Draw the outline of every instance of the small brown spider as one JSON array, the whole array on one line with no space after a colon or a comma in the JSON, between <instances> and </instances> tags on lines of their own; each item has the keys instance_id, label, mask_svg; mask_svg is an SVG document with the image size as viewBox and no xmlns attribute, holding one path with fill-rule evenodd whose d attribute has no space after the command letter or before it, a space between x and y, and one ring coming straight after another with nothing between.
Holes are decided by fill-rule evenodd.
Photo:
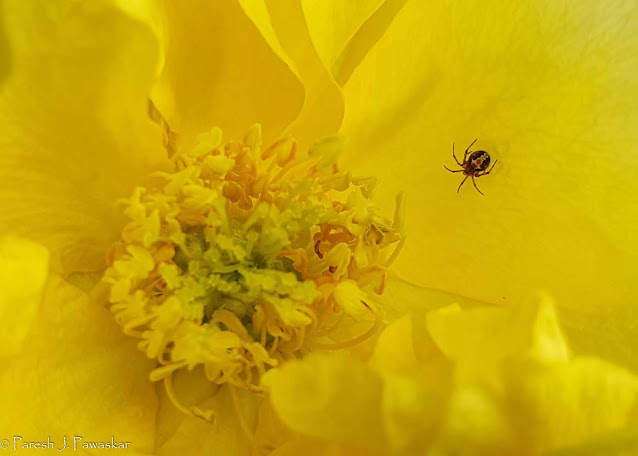
<instances>
[{"instance_id":1,"label":"small brown spider","mask_svg":"<svg viewBox=\"0 0 638 456\"><path fill-rule=\"evenodd\" d=\"M453 173L462 172L466 176L458 187L457 194L464 182L471 176L474 185L477 191L482 195L484 195L478 188L475 182L475 177L480 177L489 174L493 169L498 160L496 160L489 171L487 169L489 166L491 160L489 154L485 151L470 151L470 149L477 140L476 138L465 151L463 162L459 162L455 155L453 142L453 156L457 164L463 169L455 170L451 170L444 165L444 168Z\"/></svg>"}]
</instances>

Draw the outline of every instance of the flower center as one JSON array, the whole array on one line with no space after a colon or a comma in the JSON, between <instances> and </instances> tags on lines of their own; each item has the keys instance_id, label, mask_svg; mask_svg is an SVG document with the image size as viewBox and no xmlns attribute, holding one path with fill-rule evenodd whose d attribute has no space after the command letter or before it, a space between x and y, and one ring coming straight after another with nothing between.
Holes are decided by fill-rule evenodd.
<instances>
[{"instance_id":1,"label":"flower center","mask_svg":"<svg viewBox=\"0 0 638 456\"><path fill-rule=\"evenodd\" d=\"M110 250L104 281L110 286L110 309L125 333L140 339L139 348L159 364L150 374L152 381L165 380L168 386L175 370L202 367L207 380L260 392L259 378L266 370L313 349L336 349L355 345L375 333L381 318L373 296L383 293L387 268L404 242L399 196L394 222L380 216L371 200L375 179L356 179L338 169L337 159L343 145L337 137L319 140L305 156L299 158L295 139L285 138L262 150L260 126L254 126L243 140L223 143L221 131L216 128L201 136L193 149L175 156L175 172L154 174L146 188L138 187L125 202L125 214L131 221L123 228L122 239ZM184 410L210 418L200 410Z\"/></svg>"}]
</instances>

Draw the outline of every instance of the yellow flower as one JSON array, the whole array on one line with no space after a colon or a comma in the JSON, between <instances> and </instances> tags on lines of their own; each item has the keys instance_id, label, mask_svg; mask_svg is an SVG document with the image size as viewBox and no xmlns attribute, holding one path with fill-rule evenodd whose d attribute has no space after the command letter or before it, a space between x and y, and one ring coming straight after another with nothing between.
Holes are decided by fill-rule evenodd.
<instances>
[{"instance_id":1,"label":"yellow flower","mask_svg":"<svg viewBox=\"0 0 638 456\"><path fill-rule=\"evenodd\" d=\"M0 11L0 174L0 311L4 317L0 399L7 412L0 420L0 437L22 442L83 436L81 442L130 441L127 454L428 454L632 454L638 440L635 314L638 243L630 234L638 189L631 155L638 123L630 101L635 95L637 13L632 3L565 5L548 1L522 3L380 0L345 2L337 0L130 2L112 0L43 2L3 2ZM453 166L452 142L459 155L473 140L499 164L475 189L443 168ZM392 223L379 216L392 213L400 191L408 192L406 225L411 233L399 257L392 252L406 240L400 210ZM339 228L347 239L302 236L323 224ZM270 181L293 181L304 204L290 203L294 185L267 193ZM320 296L327 296L334 309L316 307ZM373 341L381 316L389 326ZM542 289L550 298L526 305ZM311 352L345 347L329 356ZM385 265L393 262L394 275L386 278ZM203 302L214 294L217 308Z\"/></svg>"}]
</instances>

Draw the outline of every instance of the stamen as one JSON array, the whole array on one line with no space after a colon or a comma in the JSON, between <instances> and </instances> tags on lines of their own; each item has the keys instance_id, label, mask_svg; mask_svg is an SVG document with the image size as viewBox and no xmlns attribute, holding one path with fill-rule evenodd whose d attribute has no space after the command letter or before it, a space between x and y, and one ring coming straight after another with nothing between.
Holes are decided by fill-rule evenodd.
<instances>
[{"instance_id":1,"label":"stamen","mask_svg":"<svg viewBox=\"0 0 638 456\"><path fill-rule=\"evenodd\" d=\"M164 366L156 368L149 374L149 379L154 382L165 378L168 376L172 375L173 372L185 366L188 363L185 361Z\"/></svg>"},{"instance_id":2,"label":"stamen","mask_svg":"<svg viewBox=\"0 0 638 456\"><path fill-rule=\"evenodd\" d=\"M154 315L146 315L148 316L141 317L130 321L123 325L123 332L128 335L139 337L143 337L143 333L134 330L134 328L140 326L144 325L148 323L155 318Z\"/></svg>"},{"instance_id":3,"label":"stamen","mask_svg":"<svg viewBox=\"0 0 638 456\"><path fill-rule=\"evenodd\" d=\"M174 391L172 381L172 377L173 373L164 378L164 382L165 390L169 399L174 406L179 410L185 414L205 419L207 421L213 423L215 422L215 418L214 414L211 410L205 411L194 406L190 408L185 407L177 398Z\"/></svg>"},{"instance_id":4,"label":"stamen","mask_svg":"<svg viewBox=\"0 0 638 456\"><path fill-rule=\"evenodd\" d=\"M320 250L319 247L321 243L321 240L317 240L314 245L314 250L317 256L321 259L323 259L323 255Z\"/></svg>"},{"instance_id":5,"label":"stamen","mask_svg":"<svg viewBox=\"0 0 638 456\"><path fill-rule=\"evenodd\" d=\"M348 341L343 342L334 344L325 344L313 342L307 342L304 347L315 350L335 350L349 348L358 345L373 336L381 326L381 320L376 316L374 322L370 329L361 335L355 338Z\"/></svg>"},{"instance_id":6,"label":"stamen","mask_svg":"<svg viewBox=\"0 0 638 456\"><path fill-rule=\"evenodd\" d=\"M149 116L153 121L159 125L164 135L163 142L164 146L167 150L169 158L175 156L176 144L176 133L170 129L168 122L164 118L150 98L148 100L148 112Z\"/></svg>"},{"instance_id":7,"label":"stamen","mask_svg":"<svg viewBox=\"0 0 638 456\"><path fill-rule=\"evenodd\" d=\"M342 320L345 316L345 313L341 313L343 314L340 314L337 321L330 327L320 332L313 334L317 337L324 337L329 335L333 333L339 329L340 328L340 324Z\"/></svg>"},{"instance_id":8,"label":"stamen","mask_svg":"<svg viewBox=\"0 0 638 456\"><path fill-rule=\"evenodd\" d=\"M252 338L249 336L247 331L235 314L225 309L219 309L215 314L214 320L217 320L225 325L228 329L232 331L245 341L252 342Z\"/></svg>"},{"instance_id":9,"label":"stamen","mask_svg":"<svg viewBox=\"0 0 638 456\"><path fill-rule=\"evenodd\" d=\"M276 353L278 345L280 339L279 336L274 336L273 343L271 347L268 352L271 356L272 355L275 353Z\"/></svg>"},{"instance_id":10,"label":"stamen","mask_svg":"<svg viewBox=\"0 0 638 456\"><path fill-rule=\"evenodd\" d=\"M299 153L295 138L283 138L261 152L261 128L253 127L242 142L232 141L223 144L221 130L214 128L200 136L192 150L177 150L176 136L154 106L149 106L150 115L164 130L176 171L154 173L147 188L138 187L127 201L123 212L131 220L122 230L122 239L108 252L108 268L102 280L110 286L110 310L126 334L140 339L137 347L158 364L148 375L152 381L163 380L170 400L184 413L212 420L213 411L180 405L173 390L172 375L179 370L201 366L206 381L228 385L239 415L236 387L260 394L259 377L285 360L300 358L309 349L332 350L352 347L374 336L382 320L368 293L383 293L387 266L395 260L405 241L403 195L399 194L393 223L380 215L371 200L375 179L352 179L349 173L340 171L337 160L345 145L337 136L318 141L307 154ZM374 324L366 332L350 340L326 344L309 340L349 332L360 316L367 319L370 311L374 313ZM239 416L245 431L249 434L244 418Z\"/></svg>"},{"instance_id":11,"label":"stamen","mask_svg":"<svg viewBox=\"0 0 638 456\"><path fill-rule=\"evenodd\" d=\"M393 223L393 227L398 231L400 238L399 242L385 264L385 268L389 268L392 263L396 260L405 243L407 235L405 225L405 202L404 193L402 191L397 195L396 200L395 211Z\"/></svg>"},{"instance_id":12,"label":"stamen","mask_svg":"<svg viewBox=\"0 0 638 456\"><path fill-rule=\"evenodd\" d=\"M297 334L297 341L290 349L292 353L294 353L301 349L304 345L305 333L306 328L302 327Z\"/></svg>"}]
</instances>

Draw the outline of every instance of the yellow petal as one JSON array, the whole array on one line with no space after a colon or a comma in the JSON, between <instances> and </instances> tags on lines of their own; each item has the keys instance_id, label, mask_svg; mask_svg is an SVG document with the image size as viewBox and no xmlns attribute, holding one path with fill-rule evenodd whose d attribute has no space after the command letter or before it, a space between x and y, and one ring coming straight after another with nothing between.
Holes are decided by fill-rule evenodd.
<instances>
[{"instance_id":1,"label":"yellow petal","mask_svg":"<svg viewBox=\"0 0 638 456\"><path fill-rule=\"evenodd\" d=\"M636 328L636 314L630 310L631 306L627 300L627 314L616 312L611 312L603 306L602 310L586 310L558 308L558 312L563 330L574 353L582 355L597 356L620 365L631 368L634 372L638 371L638 351L636 343L638 339Z\"/></svg>"},{"instance_id":2,"label":"yellow petal","mask_svg":"<svg viewBox=\"0 0 638 456\"><path fill-rule=\"evenodd\" d=\"M303 102L303 88L295 75L270 45L237 2L220 2L200 1L178 2L168 0L162 3L164 8L166 65L153 94L153 100L185 145L191 144L197 135L218 125L229 138L242 137L249 127L256 122L262 124L266 144L276 137L296 116Z\"/></svg>"},{"instance_id":3,"label":"yellow petal","mask_svg":"<svg viewBox=\"0 0 638 456\"><path fill-rule=\"evenodd\" d=\"M459 296L439 291L416 286L397 277L393 274L389 274L385 292L378 299L386 319L391 322L381 333L376 343L371 361L372 366L381 370L401 375L413 374L418 371L420 367L426 366L430 368L444 360L441 351L432 338L427 329L425 316L429 312L454 305L464 309L472 309L480 306L484 308L484 304Z\"/></svg>"},{"instance_id":4,"label":"yellow petal","mask_svg":"<svg viewBox=\"0 0 638 456\"><path fill-rule=\"evenodd\" d=\"M385 435L382 418L382 380L375 372L355 360L336 357L315 355L298 362L290 362L279 368L269 371L261 380L270 390L273 407L285 424L293 430L312 437L325 439L336 442L348 443L370 448L377 448L385 444Z\"/></svg>"},{"instance_id":5,"label":"yellow petal","mask_svg":"<svg viewBox=\"0 0 638 456\"><path fill-rule=\"evenodd\" d=\"M548 452L546 456L617 456L632 455L636 454L636 448L638 448L638 432L635 426L626 430L611 433L601 438L590 441L584 444L572 446L564 449Z\"/></svg>"},{"instance_id":6,"label":"yellow petal","mask_svg":"<svg viewBox=\"0 0 638 456\"><path fill-rule=\"evenodd\" d=\"M447 405L447 411L442 423L440 433L431 450L433 455L438 456L453 454L461 454L471 456L477 456L521 454L526 454L522 448L517 452L512 452L511 448L515 446L515 437L508 415L500 403L487 391L475 385L468 384L460 387L451 396Z\"/></svg>"},{"instance_id":7,"label":"yellow petal","mask_svg":"<svg viewBox=\"0 0 638 456\"><path fill-rule=\"evenodd\" d=\"M106 309L90 300L86 294L69 285L57 276L51 276L46 285L43 301L24 340L22 353L6 359L0 370L0 401L5 409L12 412L0 414L0 429L6 434L41 440L48 435L53 441L62 443L62 436L77 435L88 441L107 441L114 435L115 441L131 441L130 449L148 453L153 449L156 402L154 387L147 378L153 362L144 358L137 349L135 342L124 336Z\"/></svg>"},{"instance_id":8,"label":"yellow petal","mask_svg":"<svg viewBox=\"0 0 638 456\"><path fill-rule=\"evenodd\" d=\"M487 303L478 301L462 296L446 292L436 289L422 287L405 280L398 276L390 270L388 276L386 289L383 294L379 298L382 302L383 310L390 320L394 320L408 313L416 317L420 316L423 317L427 312L454 304L458 304L463 308L471 308L479 306L484 307Z\"/></svg>"},{"instance_id":9,"label":"yellow petal","mask_svg":"<svg viewBox=\"0 0 638 456\"><path fill-rule=\"evenodd\" d=\"M185 416L167 440L163 442L156 450L155 454L159 456L167 455L184 454L195 456L215 454L226 455L248 456L252 454L252 442L242 428L236 410L233 400L227 386L220 389L218 393L200 405L203 408L214 410L216 418L214 423L192 416ZM250 429L254 428L258 408L260 400L256 395L243 391L237 391L238 401L243 414L242 418Z\"/></svg>"},{"instance_id":10,"label":"yellow petal","mask_svg":"<svg viewBox=\"0 0 638 456\"><path fill-rule=\"evenodd\" d=\"M205 412L209 410L200 404L218 392L219 386L207 380L201 368L191 370L177 370L172 375L172 391L180 406L188 410L196 407ZM158 399L158 410L156 420L156 448L160 448L174 436L188 415L176 407L167 393L165 382L161 381L155 383Z\"/></svg>"},{"instance_id":11,"label":"yellow petal","mask_svg":"<svg viewBox=\"0 0 638 456\"><path fill-rule=\"evenodd\" d=\"M7 39L6 33L4 27L0 27L0 85L9 73L10 72L11 60ZM3 15L4 14L3 9L0 9L0 24L4 24Z\"/></svg>"},{"instance_id":12,"label":"yellow petal","mask_svg":"<svg viewBox=\"0 0 638 456\"><path fill-rule=\"evenodd\" d=\"M48 251L40 245L18 238L6 237L0 239L0 319L3 323L4 328L0 334L0 357L19 353L40 304L45 283L48 275L49 257Z\"/></svg>"},{"instance_id":13,"label":"yellow petal","mask_svg":"<svg viewBox=\"0 0 638 456\"><path fill-rule=\"evenodd\" d=\"M282 47L293 62L304 85L306 94L302 110L287 131L298 139L301 151L305 151L317 138L335 133L342 121L344 109L342 96L340 88L334 81L328 69L325 68L313 46L306 24L302 7L300 0L279 0L266 2L274 30Z\"/></svg>"},{"instance_id":14,"label":"yellow petal","mask_svg":"<svg viewBox=\"0 0 638 456\"><path fill-rule=\"evenodd\" d=\"M444 415L447 405L449 390L443 385L438 384L439 388L429 388L418 377L384 376L383 408L385 428L388 436L389 443L394 450L401 450L408 454L414 454L430 445L439 430L440 422ZM447 372L430 369L426 375L438 376Z\"/></svg>"},{"instance_id":15,"label":"yellow petal","mask_svg":"<svg viewBox=\"0 0 638 456\"><path fill-rule=\"evenodd\" d=\"M337 0L330 0L319 2L308 0L300 0L310 36L315 49L325 67L330 70L343 49L356 33L364 22L383 4L383 0L368 0L349 2L345 2Z\"/></svg>"},{"instance_id":16,"label":"yellow petal","mask_svg":"<svg viewBox=\"0 0 638 456\"><path fill-rule=\"evenodd\" d=\"M338 445L309 439L298 439L287 442L283 445L275 449L271 454L271 456L296 456L301 454L311 456L337 456L341 453Z\"/></svg>"},{"instance_id":17,"label":"yellow petal","mask_svg":"<svg viewBox=\"0 0 638 456\"><path fill-rule=\"evenodd\" d=\"M383 35L397 14L408 0L385 0L379 7L362 25L356 33L342 50L337 59L333 62L332 69L332 73L337 83L342 87L346 84L353 72L365 57L370 50Z\"/></svg>"},{"instance_id":18,"label":"yellow petal","mask_svg":"<svg viewBox=\"0 0 638 456\"><path fill-rule=\"evenodd\" d=\"M125 15L106 1L80 3L65 1L44 4L29 0L22 2L9 2L4 5L4 27L11 55L11 70L0 92L0 121L4 128L0 140L0 229L36 240L51 250L53 269L64 272L97 270L103 267L105 251L116 236L121 219L113 205L116 199L128 195L134 184L164 159L160 132L147 116L147 96L155 69L157 54L156 41L148 28Z\"/></svg>"},{"instance_id":19,"label":"yellow petal","mask_svg":"<svg viewBox=\"0 0 638 456\"><path fill-rule=\"evenodd\" d=\"M413 328L410 315L401 318L393 322L387 327L383 331L378 338L371 361L372 365L383 371L391 372L399 374L408 374L413 373L418 369L419 363L415 352Z\"/></svg>"},{"instance_id":20,"label":"yellow petal","mask_svg":"<svg viewBox=\"0 0 638 456\"><path fill-rule=\"evenodd\" d=\"M382 456L388 454L381 450L376 451L369 449L329 442L319 441L315 439L303 438L299 438L285 443L270 454L270 456L297 456L301 454L305 456Z\"/></svg>"},{"instance_id":21,"label":"yellow petal","mask_svg":"<svg viewBox=\"0 0 638 456\"><path fill-rule=\"evenodd\" d=\"M599 439L607 433L621 431L628 425L633 413L634 427L638 408L638 378L630 372L595 358L580 358L568 363L560 363L542 368L514 365L507 372L512 410L516 411L516 421L522 433L539 449L546 450L556 449Z\"/></svg>"},{"instance_id":22,"label":"yellow petal","mask_svg":"<svg viewBox=\"0 0 638 456\"><path fill-rule=\"evenodd\" d=\"M151 29L157 38L159 38L159 52L156 69L158 75L165 62L165 50L162 46L166 39L164 32L162 13L160 3L153 0L112 0L118 7L132 17L142 22Z\"/></svg>"},{"instance_id":23,"label":"yellow petal","mask_svg":"<svg viewBox=\"0 0 638 456\"><path fill-rule=\"evenodd\" d=\"M446 415L447 404L453 387L452 366L443 359L423 327L419 326L417 318L407 315L390 324L380 335L370 364L380 372L384 380L383 402L384 406L384 422L389 441L394 450L401 450L409 454L415 454L430 445L438 433L440 423Z\"/></svg>"},{"instance_id":24,"label":"yellow petal","mask_svg":"<svg viewBox=\"0 0 638 456\"><path fill-rule=\"evenodd\" d=\"M309 456L381 456L385 454L382 450L375 451L368 449L363 449L347 445L338 444L333 442L318 441L314 439L304 439L300 438L286 443L271 453L270 456L296 456L300 455Z\"/></svg>"},{"instance_id":25,"label":"yellow petal","mask_svg":"<svg viewBox=\"0 0 638 456\"><path fill-rule=\"evenodd\" d=\"M298 0L271 1L267 0L251 1L241 0L240 4L271 46L299 76L305 86L305 98L303 109L287 130L299 140L301 150L305 151L316 138L334 133L342 121L344 108L341 93L335 79L343 83L384 31L405 0L368 0L353 2L342 2L336 1L317 2Z\"/></svg>"},{"instance_id":26,"label":"yellow petal","mask_svg":"<svg viewBox=\"0 0 638 456\"><path fill-rule=\"evenodd\" d=\"M523 357L546 362L568 360L569 353L558 324L551 301L543 300L538 303L525 305L511 309L489 308L480 308L462 311L455 305L430 313L427 317L427 327L433 339L445 355L461 363L466 363L480 369L491 369L495 364L512 357Z\"/></svg>"},{"instance_id":27,"label":"yellow petal","mask_svg":"<svg viewBox=\"0 0 638 456\"><path fill-rule=\"evenodd\" d=\"M638 95L632 76L638 72L632 45L638 38L638 18L630 0L612 7L594 2L572 8L549 0L505 6L497 0L463 2L408 2L344 87L347 110L341 133L348 138L353 152L348 162L362 174L377 175L385 192L379 199L389 210L394 192L404 189L408 195L407 220L409 235L405 249L394 266L400 275L416 284L437 288L493 303L512 303L524 298L531 288L545 288L561 307L606 318L626 334L635 322L630 303L638 298L634 277L638 267L638 238L627 235L638 222L636 167L633 150L638 129L638 118L626 103ZM478 194L469 180L457 195L456 191L462 176L447 172L442 165L456 167L450 152L455 141L458 157L476 137L475 149L486 149L498 163L492 174L476 181L485 196Z\"/></svg>"},{"instance_id":28,"label":"yellow petal","mask_svg":"<svg viewBox=\"0 0 638 456\"><path fill-rule=\"evenodd\" d=\"M301 437L286 426L275 412L270 401L262 401L258 414L258 425L255 434L255 446L257 450L278 449ZM283 450L281 454L290 454Z\"/></svg>"}]
</instances>

